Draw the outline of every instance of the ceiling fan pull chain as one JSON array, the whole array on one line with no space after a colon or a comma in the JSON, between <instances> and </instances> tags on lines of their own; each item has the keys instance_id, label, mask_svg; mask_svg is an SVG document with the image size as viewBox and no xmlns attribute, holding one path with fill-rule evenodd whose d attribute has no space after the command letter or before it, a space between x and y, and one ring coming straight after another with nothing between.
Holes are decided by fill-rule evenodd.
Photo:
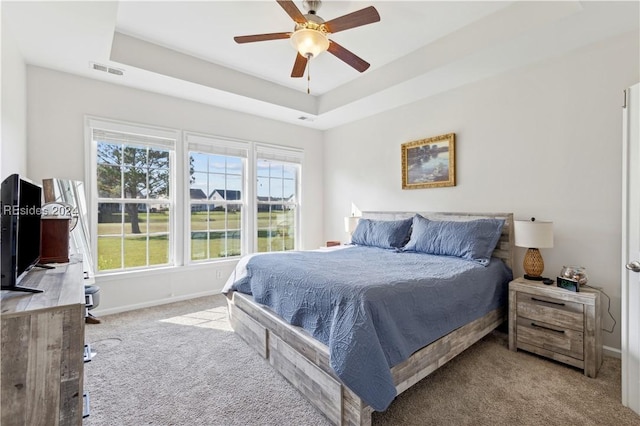
<instances>
[{"instance_id":1,"label":"ceiling fan pull chain","mask_svg":"<svg viewBox=\"0 0 640 426\"><path fill-rule=\"evenodd\" d=\"M307 69L307 81L308 83L307 94L310 94L310 70L311 60L308 60Z\"/></svg>"}]
</instances>

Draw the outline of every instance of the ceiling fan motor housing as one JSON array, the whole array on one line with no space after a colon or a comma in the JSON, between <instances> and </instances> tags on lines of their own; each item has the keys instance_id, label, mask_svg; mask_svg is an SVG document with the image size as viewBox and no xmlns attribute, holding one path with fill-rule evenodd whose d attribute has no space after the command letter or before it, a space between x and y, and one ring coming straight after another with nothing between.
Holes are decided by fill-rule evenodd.
<instances>
[{"instance_id":1,"label":"ceiling fan motor housing","mask_svg":"<svg viewBox=\"0 0 640 426\"><path fill-rule=\"evenodd\" d=\"M320 5L321 1L304 1L304 8L310 12L304 15L306 23L296 23L295 28L290 40L293 47L298 51L300 55L308 59L316 57L321 53L327 50L329 46L329 41L327 37L328 33L324 19L316 15L315 12Z\"/></svg>"},{"instance_id":2,"label":"ceiling fan motor housing","mask_svg":"<svg viewBox=\"0 0 640 426\"><path fill-rule=\"evenodd\" d=\"M320 8L322 1L318 0L305 0L301 3L303 3L303 7L305 11L306 11L310 14L315 15L318 9Z\"/></svg>"}]
</instances>

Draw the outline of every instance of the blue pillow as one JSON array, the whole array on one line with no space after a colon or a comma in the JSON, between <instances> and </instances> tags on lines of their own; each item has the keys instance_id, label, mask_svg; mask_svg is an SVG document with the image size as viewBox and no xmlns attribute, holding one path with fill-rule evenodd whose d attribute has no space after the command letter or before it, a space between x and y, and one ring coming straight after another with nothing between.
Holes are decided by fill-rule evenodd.
<instances>
[{"instance_id":1,"label":"blue pillow","mask_svg":"<svg viewBox=\"0 0 640 426\"><path fill-rule=\"evenodd\" d=\"M403 247L409 239L410 230L412 225L413 219L409 218L410 219L385 221L381 220L360 219L351 239L353 244L378 247L387 249Z\"/></svg>"},{"instance_id":2,"label":"blue pillow","mask_svg":"<svg viewBox=\"0 0 640 426\"><path fill-rule=\"evenodd\" d=\"M488 265L493 251L500 237L504 223L504 219L481 219L466 221L433 221L416 214L413 219L413 228L410 240L404 249L406 251L420 252L437 255L454 256L474 261L484 266Z\"/></svg>"}]
</instances>

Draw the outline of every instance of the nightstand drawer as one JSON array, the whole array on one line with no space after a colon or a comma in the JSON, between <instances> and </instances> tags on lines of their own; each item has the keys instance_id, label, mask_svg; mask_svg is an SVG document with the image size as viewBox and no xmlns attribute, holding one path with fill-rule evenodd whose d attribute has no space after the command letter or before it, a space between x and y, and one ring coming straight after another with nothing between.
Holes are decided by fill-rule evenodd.
<instances>
[{"instance_id":1,"label":"nightstand drawer","mask_svg":"<svg viewBox=\"0 0 640 426\"><path fill-rule=\"evenodd\" d=\"M583 332L556 326L556 325L521 317L517 317L517 345L522 343L534 346L581 360L584 360L584 343Z\"/></svg>"},{"instance_id":2,"label":"nightstand drawer","mask_svg":"<svg viewBox=\"0 0 640 426\"><path fill-rule=\"evenodd\" d=\"M579 331L584 331L584 304L555 299L550 297L517 292L517 304L516 308L518 317L524 317L539 322L543 322L549 324L554 328L565 329L571 329Z\"/></svg>"}]
</instances>

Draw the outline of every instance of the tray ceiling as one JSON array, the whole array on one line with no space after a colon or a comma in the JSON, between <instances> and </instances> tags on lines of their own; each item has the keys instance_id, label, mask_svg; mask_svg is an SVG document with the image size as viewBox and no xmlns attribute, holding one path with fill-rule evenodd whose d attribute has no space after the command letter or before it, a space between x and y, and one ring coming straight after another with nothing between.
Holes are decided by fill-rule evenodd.
<instances>
[{"instance_id":1,"label":"tray ceiling","mask_svg":"<svg viewBox=\"0 0 640 426\"><path fill-rule=\"evenodd\" d=\"M310 61L310 96L307 92L307 78L289 78L296 52L286 39L240 45L233 42L233 36L294 30L292 21L276 1L224 1L174 2L163 1L79 2L2 2L2 20L17 43L27 63L93 78L320 129L327 129L550 58L598 41L638 29L639 2L563 2L345 1L324 1L317 14L327 20L373 5L382 17L380 22L338 33L330 37L372 64L362 75L327 52ZM122 75L96 70L93 63L124 71ZM295 3L303 12L302 1Z\"/></svg>"}]
</instances>

